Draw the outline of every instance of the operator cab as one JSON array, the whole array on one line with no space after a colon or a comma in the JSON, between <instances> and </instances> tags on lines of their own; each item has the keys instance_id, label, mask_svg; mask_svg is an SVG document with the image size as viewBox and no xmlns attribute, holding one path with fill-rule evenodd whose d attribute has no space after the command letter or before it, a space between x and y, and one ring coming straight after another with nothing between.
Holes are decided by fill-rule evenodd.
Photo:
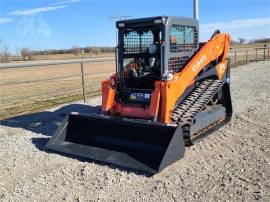
<instances>
[{"instance_id":1,"label":"operator cab","mask_svg":"<svg viewBox=\"0 0 270 202\"><path fill-rule=\"evenodd\" d=\"M118 31L117 62L117 72L120 79L120 85L122 96L121 97L135 97L130 95L135 92L136 97L144 97L144 93L151 94L151 93L155 87L155 81L162 80L168 80L172 78L173 73L181 71L184 66L191 56L195 53L198 48L198 21L190 18L160 16L158 17L144 18L118 21L116 24ZM145 103L145 99L140 101Z\"/></svg>"},{"instance_id":2,"label":"operator cab","mask_svg":"<svg viewBox=\"0 0 270 202\"><path fill-rule=\"evenodd\" d=\"M161 57L161 45L164 40L163 24L157 24L150 20L144 19L146 20L132 20L122 21L117 24L119 31L119 43L118 47L119 53L119 60L120 70L123 81L124 86L128 88L148 89L153 89L155 81L161 79L160 63Z\"/></svg>"}]
</instances>

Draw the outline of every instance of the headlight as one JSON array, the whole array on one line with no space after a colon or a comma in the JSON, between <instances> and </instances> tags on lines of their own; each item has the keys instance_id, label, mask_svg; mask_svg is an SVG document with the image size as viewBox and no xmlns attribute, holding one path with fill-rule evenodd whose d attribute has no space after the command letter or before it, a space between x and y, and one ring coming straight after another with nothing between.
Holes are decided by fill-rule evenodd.
<instances>
[{"instance_id":1,"label":"headlight","mask_svg":"<svg viewBox=\"0 0 270 202\"><path fill-rule=\"evenodd\" d=\"M118 27L122 28L125 27L125 23L120 23L119 22Z\"/></svg>"}]
</instances>

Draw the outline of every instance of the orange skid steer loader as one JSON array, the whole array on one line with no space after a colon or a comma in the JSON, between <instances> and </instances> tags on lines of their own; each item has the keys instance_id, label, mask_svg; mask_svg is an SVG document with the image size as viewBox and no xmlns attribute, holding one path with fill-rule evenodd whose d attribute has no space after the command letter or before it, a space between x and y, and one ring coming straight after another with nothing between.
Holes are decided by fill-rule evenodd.
<instances>
[{"instance_id":1,"label":"orange skid steer loader","mask_svg":"<svg viewBox=\"0 0 270 202\"><path fill-rule=\"evenodd\" d=\"M230 93L230 69L227 57L230 41L230 36L217 30L208 42L199 45L199 39L198 20L190 18L160 16L148 18L117 21L116 25L118 29L118 45L116 49L117 56L116 61L116 72L109 79L102 82L102 113L93 115L72 113L67 117L46 146L49 150L88 158L94 160L152 173L158 172L184 156L185 146L189 146L197 142L210 133L230 120L232 113L232 109Z\"/></svg>"}]
</instances>

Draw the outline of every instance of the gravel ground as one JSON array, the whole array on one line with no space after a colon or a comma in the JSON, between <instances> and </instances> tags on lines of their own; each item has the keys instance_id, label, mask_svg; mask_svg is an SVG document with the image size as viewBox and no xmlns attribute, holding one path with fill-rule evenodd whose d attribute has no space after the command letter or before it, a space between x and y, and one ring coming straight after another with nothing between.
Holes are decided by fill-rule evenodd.
<instances>
[{"instance_id":1,"label":"gravel ground","mask_svg":"<svg viewBox=\"0 0 270 202\"><path fill-rule=\"evenodd\" d=\"M270 165L269 90L270 62L258 62L232 69L231 85L234 114L232 121L227 125L196 145L186 149L185 157L167 168L162 172L151 177L147 176L143 173L136 173L105 165L96 164L92 162L75 159L44 151L44 146L59 124L62 118L71 111L88 112L94 112L98 110L96 106L100 101L100 97L90 101L92 107L77 103L42 112L17 117L1 121L0 132L0 201L60 201L64 200L71 201L219 201L252 201L257 200L270 201Z\"/></svg>"}]
</instances>

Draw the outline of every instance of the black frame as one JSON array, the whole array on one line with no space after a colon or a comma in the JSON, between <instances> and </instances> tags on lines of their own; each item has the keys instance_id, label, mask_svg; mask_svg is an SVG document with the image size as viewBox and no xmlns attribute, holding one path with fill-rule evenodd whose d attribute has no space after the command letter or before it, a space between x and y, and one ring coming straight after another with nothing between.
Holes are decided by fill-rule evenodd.
<instances>
[{"instance_id":1,"label":"black frame","mask_svg":"<svg viewBox=\"0 0 270 202\"><path fill-rule=\"evenodd\" d=\"M146 28L150 30L153 29L157 29L161 31L161 38L160 40L164 42L166 38L165 37L165 30L166 32L165 26L167 26L163 23L155 23L156 20L161 20L165 17L159 16L158 17L144 18L139 19L125 20L116 22L116 25L118 29L118 41L117 48L118 52L117 59L117 68L120 79L120 86L122 87L124 86L123 79L123 74L120 72L123 72L124 66L124 59L129 57L132 58L135 54L141 57L145 56L145 53L130 53L132 54L127 53L123 50L124 44L124 34L127 29L135 29ZM160 52L160 60L164 62L164 53L163 55L161 50ZM125 25L124 27L119 26L121 23ZM163 66L162 63L161 66Z\"/></svg>"}]
</instances>

